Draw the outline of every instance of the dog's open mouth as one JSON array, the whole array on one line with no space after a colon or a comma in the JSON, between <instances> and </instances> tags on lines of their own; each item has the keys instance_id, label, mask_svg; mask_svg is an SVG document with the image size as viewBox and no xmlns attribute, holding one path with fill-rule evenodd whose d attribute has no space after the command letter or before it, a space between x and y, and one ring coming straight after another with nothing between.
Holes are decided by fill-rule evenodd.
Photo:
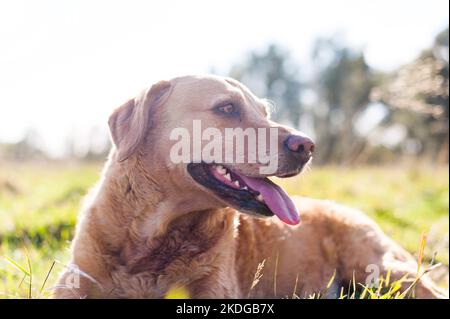
<instances>
[{"instance_id":1,"label":"dog's open mouth","mask_svg":"<svg viewBox=\"0 0 450 319\"><path fill-rule=\"evenodd\" d=\"M263 216L271 216L275 215L287 224L294 225L298 224L300 220L297 210L293 202L281 187L277 185L267 178L260 178L250 177L233 171L219 164L194 163L190 163L187 168L189 173L196 182L209 189L222 200L231 206L247 213Z\"/></svg>"}]
</instances>

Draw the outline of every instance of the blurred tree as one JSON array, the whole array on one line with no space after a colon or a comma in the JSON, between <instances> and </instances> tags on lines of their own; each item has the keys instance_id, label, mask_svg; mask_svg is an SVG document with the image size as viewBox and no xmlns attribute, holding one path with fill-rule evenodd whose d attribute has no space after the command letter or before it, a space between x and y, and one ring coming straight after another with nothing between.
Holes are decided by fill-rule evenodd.
<instances>
[{"instance_id":1,"label":"blurred tree","mask_svg":"<svg viewBox=\"0 0 450 319\"><path fill-rule=\"evenodd\" d=\"M315 44L312 56L317 73L311 85L318 95L318 101L313 110L316 141L318 145L315 160L319 162L351 163L361 151L367 140L356 132L354 124L359 116L365 111L370 101L369 96L374 83L374 75L368 66L362 53L354 51L337 43L334 39L318 39Z\"/></svg>"},{"instance_id":2,"label":"blurred tree","mask_svg":"<svg viewBox=\"0 0 450 319\"><path fill-rule=\"evenodd\" d=\"M448 55L449 36L448 28L436 36L433 46L429 49L424 51L416 60L400 68L372 92L372 99L382 102L391 107L390 121L403 124L406 128L408 139L418 142L417 155L427 156L440 163L447 163L449 159L449 64Z\"/></svg>"},{"instance_id":3,"label":"blurred tree","mask_svg":"<svg viewBox=\"0 0 450 319\"><path fill-rule=\"evenodd\" d=\"M42 160L47 158L46 154L41 150L42 144L42 140L37 130L29 128L22 139L16 143L4 144L0 144L0 158L12 161Z\"/></svg>"},{"instance_id":4,"label":"blurred tree","mask_svg":"<svg viewBox=\"0 0 450 319\"><path fill-rule=\"evenodd\" d=\"M66 136L65 146L65 157L67 158L93 162L98 161L102 161L106 159L109 153L111 146L109 136L104 126L94 125L89 128L89 130L80 135L73 131Z\"/></svg>"},{"instance_id":5,"label":"blurred tree","mask_svg":"<svg viewBox=\"0 0 450 319\"><path fill-rule=\"evenodd\" d=\"M434 56L439 59L445 61L448 66L449 60L449 28L447 27L446 29L442 31L436 36L432 49Z\"/></svg>"},{"instance_id":6,"label":"blurred tree","mask_svg":"<svg viewBox=\"0 0 450 319\"><path fill-rule=\"evenodd\" d=\"M246 84L256 95L267 97L275 103L276 109L272 116L274 120L282 122L298 128L302 112L300 97L302 89L302 84L299 79L298 70L291 60L287 51L272 43L263 54L255 53L251 53L249 57L244 63L236 65L232 67L229 75L234 78Z\"/></svg>"}]
</instances>

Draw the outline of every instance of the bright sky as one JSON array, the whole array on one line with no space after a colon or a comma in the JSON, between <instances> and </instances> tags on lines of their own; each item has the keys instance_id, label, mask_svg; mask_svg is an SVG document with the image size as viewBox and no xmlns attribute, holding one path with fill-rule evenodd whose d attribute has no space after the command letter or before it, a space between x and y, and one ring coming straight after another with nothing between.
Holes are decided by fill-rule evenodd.
<instances>
[{"instance_id":1,"label":"bright sky","mask_svg":"<svg viewBox=\"0 0 450 319\"><path fill-rule=\"evenodd\" d=\"M21 138L28 127L38 129L48 151L55 155L61 154L67 135L75 134L81 139L93 139L89 136L90 128L95 124L105 131L107 118L112 109L155 81L189 73L206 73L213 67L221 73L226 73L231 65L242 60L249 50L260 50L270 42L279 43L292 51L292 57L301 64L308 64L313 42L317 37L342 34L350 45L363 50L370 65L381 70L391 70L411 60L423 49L431 45L433 37L448 25L449 2L445 0L388 0L366 1L357 0L273 1L244 1L238 0L216 1L141 1L43 0L39 1L9 0L0 2L0 142L14 142Z\"/></svg>"}]
</instances>

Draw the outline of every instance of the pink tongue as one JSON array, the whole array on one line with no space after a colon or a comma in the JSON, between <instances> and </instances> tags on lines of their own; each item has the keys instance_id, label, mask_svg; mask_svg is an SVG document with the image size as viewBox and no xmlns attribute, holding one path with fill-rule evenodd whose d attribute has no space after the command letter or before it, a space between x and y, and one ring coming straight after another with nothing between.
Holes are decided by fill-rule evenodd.
<instances>
[{"instance_id":1,"label":"pink tongue","mask_svg":"<svg viewBox=\"0 0 450 319\"><path fill-rule=\"evenodd\" d=\"M291 225L295 225L300 222L300 218L296 208L292 201L282 188L267 179L263 179L250 177L242 175L239 175L249 187L261 193L263 197L266 204L274 214L284 222Z\"/></svg>"}]
</instances>

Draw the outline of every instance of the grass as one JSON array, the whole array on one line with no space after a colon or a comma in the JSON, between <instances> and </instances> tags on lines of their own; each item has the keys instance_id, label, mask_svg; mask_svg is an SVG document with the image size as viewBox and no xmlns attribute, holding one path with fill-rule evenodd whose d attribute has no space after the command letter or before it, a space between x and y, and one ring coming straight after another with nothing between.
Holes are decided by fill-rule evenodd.
<instances>
[{"instance_id":1,"label":"grass","mask_svg":"<svg viewBox=\"0 0 450 319\"><path fill-rule=\"evenodd\" d=\"M47 297L50 293L49 288L55 284L58 274L69 257L68 247L73 233L79 206L83 196L99 177L100 165L85 165L61 166L57 164L51 165L7 165L0 166L0 298L5 297L9 298L34 296ZM24 272L12 266L11 261L32 272L32 277L27 276L23 282ZM33 283L31 293L26 283L31 279ZM45 281L44 289L41 288Z\"/></svg>"},{"instance_id":2,"label":"grass","mask_svg":"<svg viewBox=\"0 0 450 319\"><path fill-rule=\"evenodd\" d=\"M87 164L16 164L0 163L0 298L9 298L48 297L59 273L69 258L69 242L73 235L77 212L84 194L95 184L100 174L101 165ZM448 289L448 272L449 190L448 167L425 167L363 167L359 168L317 167L299 177L282 180L281 183L289 193L318 198L331 199L360 209L376 220L386 233L427 264L432 261L441 263L445 266L433 272L442 286ZM418 256L421 233L427 233L427 241L422 253ZM368 292L366 297L373 297L374 291ZM388 283L393 290L398 284Z\"/></svg>"}]
</instances>

